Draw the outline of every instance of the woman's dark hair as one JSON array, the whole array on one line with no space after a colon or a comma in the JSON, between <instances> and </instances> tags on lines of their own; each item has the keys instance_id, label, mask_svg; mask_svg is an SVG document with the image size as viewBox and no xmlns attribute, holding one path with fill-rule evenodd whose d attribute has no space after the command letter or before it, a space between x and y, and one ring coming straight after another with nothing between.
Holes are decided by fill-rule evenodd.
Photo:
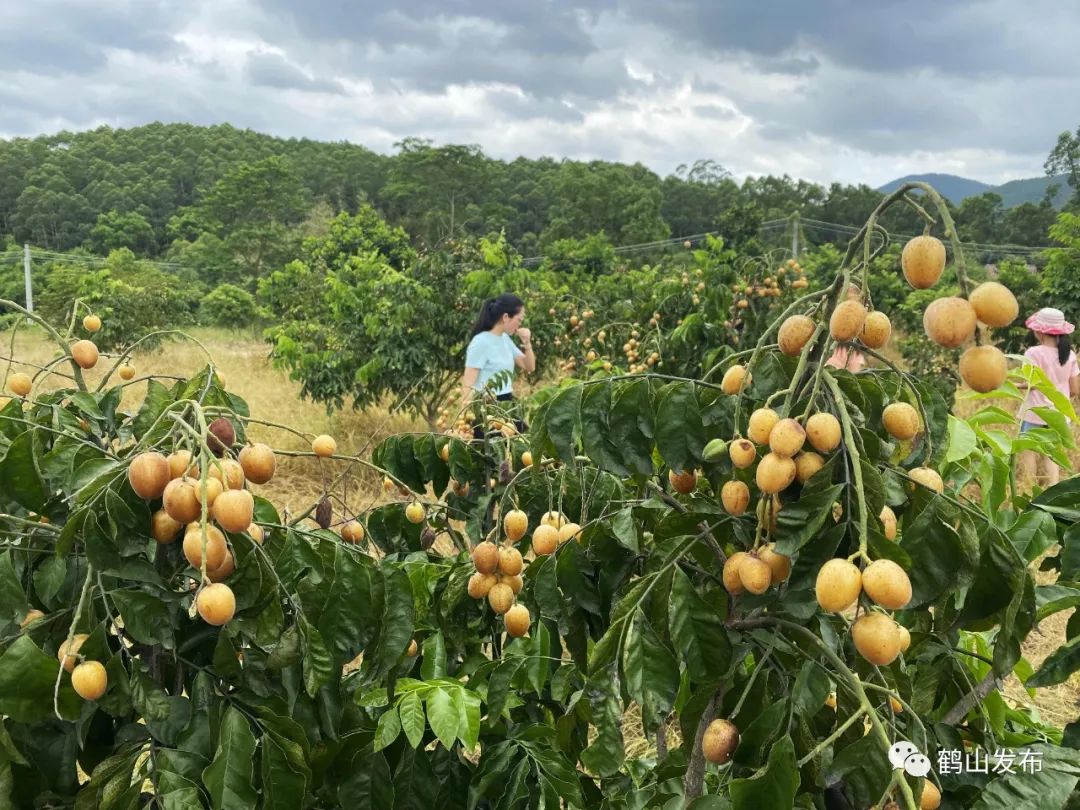
<instances>
[{"instance_id":1,"label":"woman's dark hair","mask_svg":"<svg viewBox=\"0 0 1080 810\"><path fill-rule=\"evenodd\" d=\"M1057 335L1057 345L1059 364L1063 366L1067 363L1071 353L1071 343L1070 338L1066 335Z\"/></svg>"},{"instance_id":2,"label":"woman's dark hair","mask_svg":"<svg viewBox=\"0 0 1080 810\"><path fill-rule=\"evenodd\" d=\"M505 293L495 298L487 299L482 306L470 334L470 339L481 332L488 331L500 321L503 315L514 317L523 308L524 302L518 296L511 293Z\"/></svg>"}]
</instances>

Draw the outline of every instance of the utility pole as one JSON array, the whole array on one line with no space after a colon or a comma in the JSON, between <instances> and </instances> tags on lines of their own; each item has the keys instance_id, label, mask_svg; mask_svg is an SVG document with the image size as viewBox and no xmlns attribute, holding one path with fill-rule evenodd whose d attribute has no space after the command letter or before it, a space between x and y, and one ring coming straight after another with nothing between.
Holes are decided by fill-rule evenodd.
<instances>
[{"instance_id":1,"label":"utility pole","mask_svg":"<svg viewBox=\"0 0 1080 810\"><path fill-rule=\"evenodd\" d=\"M792 257L797 260L799 253L799 245L798 241L799 227L799 214L797 210L791 215L792 237Z\"/></svg>"},{"instance_id":2,"label":"utility pole","mask_svg":"<svg viewBox=\"0 0 1080 810\"><path fill-rule=\"evenodd\" d=\"M32 284L31 279L31 253L29 244L24 244L24 272L25 284L26 306L27 310L33 312Z\"/></svg>"}]
</instances>

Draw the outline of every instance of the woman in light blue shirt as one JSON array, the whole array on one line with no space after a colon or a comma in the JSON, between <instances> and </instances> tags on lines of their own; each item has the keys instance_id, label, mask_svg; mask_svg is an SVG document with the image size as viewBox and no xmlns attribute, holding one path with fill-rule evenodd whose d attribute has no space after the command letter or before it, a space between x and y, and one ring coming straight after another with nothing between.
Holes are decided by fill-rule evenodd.
<instances>
[{"instance_id":1,"label":"woman in light blue shirt","mask_svg":"<svg viewBox=\"0 0 1080 810\"><path fill-rule=\"evenodd\" d=\"M485 301L472 329L466 353L465 368L462 381L462 410L467 407L475 393L482 390L490 379L501 372L512 372L494 392L498 401L513 401L511 375L517 367L530 373L535 370L536 360L531 345L531 331L520 326L525 315L523 302L517 295L507 293ZM510 336L516 334L521 344L520 350Z\"/></svg>"}]
</instances>

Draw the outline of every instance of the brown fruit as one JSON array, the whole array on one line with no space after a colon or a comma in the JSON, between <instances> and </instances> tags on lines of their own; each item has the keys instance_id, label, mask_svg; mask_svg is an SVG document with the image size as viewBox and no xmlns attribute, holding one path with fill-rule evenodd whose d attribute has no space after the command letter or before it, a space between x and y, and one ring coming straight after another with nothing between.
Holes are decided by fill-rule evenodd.
<instances>
[{"instance_id":1,"label":"brown fruit","mask_svg":"<svg viewBox=\"0 0 1080 810\"><path fill-rule=\"evenodd\" d=\"M759 596L767 591L772 582L772 571L769 565L754 554L747 554L740 562L738 570L740 580L744 589Z\"/></svg>"},{"instance_id":2,"label":"brown fruit","mask_svg":"<svg viewBox=\"0 0 1080 810\"><path fill-rule=\"evenodd\" d=\"M88 637L88 634L76 633L71 639L70 646L66 639L61 643L57 653L57 658L65 669L70 672L75 668L77 659L76 657L81 647Z\"/></svg>"},{"instance_id":3,"label":"brown fruit","mask_svg":"<svg viewBox=\"0 0 1080 810\"><path fill-rule=\"evenodd\" d=\"M909 630L905 626L897 624L897 626L900 638L900 649L902 653L906 653L910 646L911 642L911 638Z\"/></svg>"},{"instance_id":4,"label":"brown fruit","mask_svg":"<svg viewBox=\"0 0 1080 810\"><path fill-rule=\"evenodd\" d=\"M534 531L532 535L532 549L537 556L545 556L554 552L558 545L558 530L549 525L540 525Z\"/></svg>"},{"instance_id":5,"label":"brown fruit","mask_svg":"<svg viewBox=\"0 0 1080 810\"><path fill-rule=\"evenodd\" d=\"M872 562L862 572L862 590L877 604L889 610L898 610L904 608L912 599L912 587L909 577L902 567L889 559L880 559Z\"/></svg>"},{"instance_id":6,"label":"brown fruit","mask_svg":"<svg viewBox=\"0 0 1080 810\"><path fill-rule=\"evenodd\" d=\"M907 242L902 250L901 261L902 271L909 284L916 289L928 289L938 281L944 269L946 261L946 249L942 242L933 236L924 235L915 237Z\"/></svg>"},{"instance_id":7,"label":"brown fruit","mask_svg":"<svg viewBox=\"0 0 1080 810\"><path fill-rule=\"evenodd\" d=\"M499 549L499 558L498 569L500 573L506 576L515 576L521 573L523 566L523 560L521 554L516 548L504 546Z\"/></svg>"},{"instance_id":8,"label":"brown fruit","mask_svg":"<svg viewBox=\"0 0 1080 810\"><path fill-rule=\"evenodd\" d=\"M508 512L503 519L504 530L508 539L512 542L517 542L526 534L528 526L528 518L525 512L517 509Z\"/></svg>"},{"instance_id":9,"label":"brown fruit","mask_svg":"<svg viewBox=\"0 0 1080 810\"><path fill-rule=\"evenodd\" d=\"M739 743L740 738L739 733L734 724L725 719L717 719L712 721L706 729L702 742L702 751L706 760L714 764L724 764L730 760Z\"/></svg>"},{"instance_id":10,"label":"brown fruit","mask_svg":"<svg viewBox=\"0 0 1080 810\"><path fill-rule=\"evenodd\" d=\"M498 549L495 544L488 541L479 543L475 546L472 552L472 558L476 571L485 574L494 574L498 568L499 564L499 554Z\"/></svg>"},{"instance_id":11,"label":"brown fruit","mask_svg":"<svg viewBox=\"0 0 1080 810\"><path fill-rule=\"evenodd\" d=\"M984 345L971 347L965 350L959 359L959 373L964 382L976 392L985 393L995 390L1004 383L1008 370L1006 356L995 346Z\"/></svg>"},{"instance_id":12,"label":"brown fruit","mask_svg":"<svg viewBox=\"0 0 1080 810\"><path fill-rule=\"evenodd\" d=\"M207 477L205 484L206 484L205 501L208 507L212 506L217 497L224 491L221 481L216 478ZM202 483L200 480L192 480L192 484L195 490L196 496L202 502L203 498Z\"/></svg>"},{"instance_id":13,"label":"brown fruit","mask_svg":"<svg viewBox=\"0 0 1080 810\"><path fill-rule=\"evenodd\" d=\"M572 539L578 538L581 531L581 525L571 522L563 525L558 531L558 542L560 546Z\"/></svg>"},{"instance_id":14,"label":"brown fruit","mask_svg":"<svg viewBox=\"0 0 1080 810\"><path fill-rule=\"evenodd\" d=\"M95 333L100 330L102 326L102 322L100 317L94 314L90 314L85 316L82 323L87 332Z\"/></svg>"},{"instance_id":15,"label":"brown fruit","mask_svg":"<svg viewBox=\"0 0 1080 810\"><path fill-rule=\"evenodd\" d=\"M20 623L20 628L23 632L32 624L38 620L45 617L45 613L40 610L31 608L28 611Z\"/></svg>"},{"instance_id":16,"label":"brown fruit","mask_svg":"<svg viewBox=\"0 0 1080 810\"><path fill-rule=\"evenodd\" d=\"M561 512L555 511L549 511L544 514L541 519L541 524L544 525L552 526L557 529L561 528L567 521L567 519Z\"/></svg>"},{"instance_id":17,"label":"brown fruit","mask_svg":"<svg viewBox=\"0 0 1080 810\"><path fill-rule=\"evenodd\" d=\"M72 356L77 364L83 369L89 369L95 366L99 358L99 352L98 348L92 341L83 339L75 342L70 348Z\"/></svg>"},{"instance_id":18,"label":"brown fruit","mask_svg":"<svg viewBox=\"0 0 1080 810\"><path fill-rule=\"evenodd\" d=\"M796 467L794 460L770 452L763 457L757 467L755 478L758 489L767 494L779 493L788 487L795 479Z\"/></svg>"},{"instance_id":19,"label":"brown fruit","mask_svg":"<svg viewBox=\"0 0 1080 810\"><path fill-rule=\"evenodd\" d=\"M976 327L976 317L975 310L967 300L959 297L943 297L935 300L924 310L923 321L924 329L928 337L938 344L946 348L957 348L972 338Z\"/></svg>"},{"instance_id":20,"label":"brown fruit","mask_svg":"<svg viewBox=\"0 0 1080 810\"><path fill-rule=\"evenodd\" d=\"M695 470L689 470L678 472L669 469L668 475L669 481L673 489L681 494L688 494L694 491L697 481Z\"/></svg>"},{"instance_id":21,"label":"brown fruit","mask_svg":"<svg viewBox=\"0 0 1080 810\"><path fill-rule=\"evenodd\" d=\"M16 372L9 377L8 382L8 387L11 392L17 396L26 397L30 392L32 388L32 379L30 375L24 372Z\"/></svg>"},{"instance_id":22,"label":"brown fruit","mask_svg":"<svg viewBox=\"0 0 1080 810\"><path fill-rule=\"evenodd\" d=\"M721 500L726 511L733 516L739 516L745 512L750 500L750 492L748 487L744 482L735 480L726 481L721 490Z\"/></svg>"},{"instance_id":23,"label":"brown fruit","mask_svg":"<svg viewBox=\"0 0 1080 810\"><path fill-rule=\"evenodd\" d=\"M841 442L842 432L840 422L833 414L826 412L814 413L808 418L805 429L807 434L807 438L811 445L816 450L823 453L829 453L836 449Z\"/></svg>"},{"instance_id":24,"label":"brown fruit","mask_svg":"<svg viewBox=\"0 0 1080 810\"><path fill-rule=\"evenodd\" d=\"M1005 327L1012 323L1016 318L1019 312L1018 302L1012 292L1006 287L1000 283L991 281L980 284L971 292L968 299L975 311L978 320L990 327Z\"/></svg>"},{"instance_id":25,"label":"brown fruit","mask_svg":"<svg viewBox=\"0 0 1080 810\"><path fill-rule=\"evenodd\" d=\"M734 395L740 393L747 381L747 376L745 367L741 365L737 364L727 370L722 379L721 384L721 388L723 392L730 395Z\"/></svg>"},{"instance_id":26,"label":"brown fruit","mask_svg":"<svg viewBox=\"0 0 1080 810\"><path fill-rule=\"evenodd\" d=\"M748 438L756 444L764 445L770 442L770 435L780 420L779 414L768 408L759 408L752 413L749 419L747 433Z\"/></svg>"},{"instance_id":27,"label":"brown fruit","mask_svg":"<svg viewBox=\"0 0 1080 810\"><path fill-rule=\"evenodd\" d=\"M795 458L796 470L796 479L800 484L804 484L824 466L825 462L822 456L815 452L811 451L807 451L798 454Z\"/></svg>"},{"instance_id":28,"label":"brown fruit","mask_svg":"<svg viewBox=\"0 0 1080 810\"><path fill-rule=\"evenodd\" d=\"M882 521L884 535L887 540L895 540L897 533L897 518L892 508L886 505L882 509L878 517Z\"/></svg>"},{"instance_id":29,"label":"brown fruit","mask_svg":"<svg viewBox=\"0 0 1080 810\"><path fill-rule=\"evenodd\" d=\"M940 790L928 779L924 779L922 791L920 795L920 810L938 810L941 804L942 798Z\"/></svg>"},{"instance_id":30,"label":"brown fruit","mask_svg":"<svg viewBox=\"0 0 1080 810\"><path fill-rule=\"evenodd\" d=\"M747 468L752 465L756 457L756 449L753 443L745 438L732 441L729 445L729 454L733 464L736 468L743 469Z\"/></svg>"},{"instance_id":31,"label":"brown fruit","mask_svg":"<svg viewBox=\"0 0 1080 810\"><path fill-rule=\"evenodd\" d=\"M519 604L515 604L506 611L504 615L504 624L508 635L515 638L523 637L527 633L531 623L531 618L529 610L523 605Z\"/></svg>"},{"instance_id":32,"label":"brown fruit","mask_svg":"<svg viewBox=\"0 0 1080 810\"><path fill-rule=\"evenodd\" d=\"M105 667L99 661L85 661L75 667L71 675L72 687L77 694L85 700L97 700L106 692L108 681Z\"/></svg>"},{"instance_id":33,"label":"brown fruit","mask_svg":"<svg viewBox=\"0 0 1080 810\"><path fill-rule=\"evenodd\" d=\"M815 590L817 600L822 609L829 612L842 612L851 606L857 600L862 588L862 575L857 566L845 559L831 559L825 563L819 571L816 581Z\"/></svg>"},{"instance_id":34,"label":"brown fruit","mask_svg":"<svg viewBox=\"0 0 1080 810\"><path fill-rule=\"evenodd\" d=\"M355 520L350 520L342 527L341 532L342 538L347 542L355 544L362 542L365 533L362 524Z\"/></svg>"},{"instance_id":35,"label":"brown fruit","mask_svg":"<svg viewBox=\"0 0 1080 810\"><path fill-rule=\"evenodd\" d=\"M262 545L265 539L265 531L261 526L254 522L247 528L247 532L255 544ZM363 534L363 530L361 526L360 531L360 539L362 539ZM357 540L353 542L360 542Z\"/></svg>"},{"instance_id":36,"label":"brown fruit","mask_svg":"<svg viewBox=\"0 0 1080 810\"><path fill-rule=\"evenodd\" d=\"M161 497L171 477L168 460L159 453L155 452L146 452L138 455L133 459L128 469L128 478L133 490L143 499L150 500Z\"/></svg>"},{"instance_id":37,"label":"brown fruit","mask_svg":"<svg viewBox=\"0 0 1080 810\"><path fill-rule=\"evenodd\" d=\"M792 418L786 418L779 421L773 429L769 436L769 445L772 453L783 458L792 458L803 446L806 439L806 431L798 421Z\"/></svg>"},{"instance_id":38,"label":"brown fruit","mask_svg":"<svg viewBox=\"0 0 1080 810\"><path fill-rule=\"evenodd\" d=\"M206 567L208 571L218 568L222 565L228 550L224 536L215 526L206 525ZM201 568L202 556L202 532L198 524L194 524L196 528L187 530L184 537L182 546L184 555L192 567L197 569Z\"/></svg>"},{"instance_id":39,"label":"brown fruit","mask_svg":"<svg viewBox=\"0 0 1080 810\"><path fill-rule=\"evenodd\" d=\"M512 589L508 584L500 582L494 585L490 590L487 595L488 602L494 612L501 615L506 613L514 603L515 596Z\"/></svg>"},{"instance_id":40,"label":"brown fruit","mask_svg":"<svg viewBox=\"0 0 1080 810\"><path fill-rule=\"evenodd\" d=\"M423 522L426 516L426 511L424 505L417 501L412 501L406 506L405 513L406 518L410 523L417 524Z\"/></svg>"},{"instance_id":41,"label":"brown fruit","mask_svg":"<svg viewBox=\"0 0 1080 810\"><path fill-rule=\"evenodd\" d=\"M798 356L815 331L815 322L806 315L794 315L787 318L779 328L777 340L781 353L790 356Z\"/></svg>"},{"instance_id":42,"label":"brown fruit","mask_svg":"<svg viewBox=\"0 0 1080 810\"><path fill-rule=\"evenodd\" d=\"M202 512L202 505L196 490L198 482L193 479L184 478L170 480L167 484L162 495L163 508L171 518L181 524L185 524L198 520Z\"/></svg>"},{"instance_id":43,"label":"brown fruit","mask_svg":"<svg viewBox=\"0 0 1080 810\"><path fill-rule=\"evenodd\" d=\"M240 452L238 457L245 479L256 484L264 484L271 480L276 470L276 456L270 447L262 443L256 443L243 448Z\"/></svg>"},{"instance_id":44,"label":"brown fruit","mask_svg":"<svg viewBox=\"0 0 1080 810\"><path fill-rule=\"evenodd\" d=\"M183 449L172 453L167 457L170 473L170 478L175 479L185 476L194 477L199 477L199 470L198 465L194 463L192 454L189 450Z\"/></svg>"},{"instance_id":45,"label":"brown fruit","mask_svg":"<svg viewBox=\"0 0 1080 810\"><path fill-rule=\"evenodd\" d=\"M915 408L906 402L894 402L886 406L882 413L882 424L885 429L892 437L902 441L910 440L920 432L920 420L919 415Z\"/></svg>"},{"instance_id":46,"label":"brown fruit","mask_svg":"<svg viewBox=\"0 0 1080 810\"><path fill-rule=\"evenodd\" d=\"M208 472L208 476L217 480L222 483L225 489L234 490L243 489L245 482L245 475L243 467L238 461L231 459L221 459L220 461L211 463Z\"/></svg>"},{"instance_id":47,"label":"brown fruit","mask_svg":"<svg viewBox=\"0 0 1080 810\"><path fill-rule=\"evenodd\" d=\"M316 456L324 458L333 456L336 452L337 447L336 442L331 436L323 434L316 437L312 443L312 449Z\"/></svg>"},{"instance_id":48,"label":"brown fruit","mask_svg":"<svg viewBox=\"0 0 1080 810\"><path fill-rule=\"evenodd\" d=\"M175 520L162 508L153 513L151 520L151 535L159 544L171 544L177 539L183 527L182 523Z\"/></svg>"},{"instance_id":49,"label":"brown fruit","mask_svg":"<svg viewBox=\"0 0 1080 810\"><path fill-rule=\"evenodd\" d=\"M925 467L917 467L909 471L908 476L915 482L940 494L944 492L944 484L940 476L935 470Z\"/></svg>"},{"instance_id":50,"label":"brown fruit","mask_svg":"<svg viewBox=\"0 0 1080 810\"><path fill-rule=\"evenodd\" d=\"M121 379L128 382L134 378L136 371L132 365L126 363L118 369L118 374Z\"/></svg>"},{"instance_id":51,"label":"brown fruit","mask_svg":"<svg viewBox=\"0 0 1080 810\"><path fill-rule=\"evenodd\" d=\"M861 342L870 349L880 349L888 343L892 332L891 322L887 315L879 311L872 311L866 317L860 337Z\"/></svg>"},{"instance_id":52,"label":"brown fruit","mask_svg":"<svg viewBox=\"0 0 1080 810\"><path fill-rule=\"evenodd\" d=\"M854 340L862 331L867 314L866 308L859 301L848 299L838 304L830 318L830 334L835 341L846 342Z\"/></svg>"},{"instance_id":53,"label":"brown fruit","mask_svg":"<svg viewBox=\"0 0 1080 810\"><path fill-rule=\"evenodd\" d=\"M481 599L486 597L491 589L498 581L494 575L475 572L470 578L468 582L468 593L471 598L477 599Z\"/></svg>"},{"instance_id":54,"label":"brown fruit","mask_svg":"<svg viewBox=\"0 0 1080 810\"><path fill-rule=\"evenodd\" d=\"M725 561L722 572L722 578L725 589L734 597L744 592L745 588L740 575L740 570L743 560L749 558L749 555L742 551L738 551L729 556Z\"/></svg>"},{"instance_id":55,"label":"brown fruit","mask_svg":"<svg viewBox=\"0 0 1080 810\"><path fill-rule=\"evenodd\" d=\"M227 552L224 560L220 566L212 570L208 569L207 575L211 582L219 582L224 580L235 571L235 561L231 552Z\"/></svg>"},{"instance_id":56,"label":"brown fruit","mask_svg":"<svg viewBox=\"0 0 1080 810\"><path fill-rule=\"evenodd\" d=\"M220 457L224 452L235 444L236 438L235 430L230 420L225 417L219 417L211 422L208 428L207 445L214 454Z\"/></svg>"},{"instance_id":57,"label":"brown fruit","mask_svg":"<svg viewBox=\"0 0 1080 810\"><path fill-rule=\"evenodd\" d=\"M892 663L900 653L900 635L895 621L890 617L881 613L872 612L861 615L854 623L851 629L852 639L857 650L867 661L878 666L885 666Z\"/></svg>"},{"instance_id":58,"label":"brown fruit","mask_svg":"<svg viewBox=\"0 0 1080 810\"><path fill-rule=\"evenodd\" d=\"M776 552L774 543L770 543L765 545L759 553L759 557L768 565L771 571L771 578L772 584L778 584L786 579L790 574L792 565L790 557Z\"/></svg>"},{"instance_id":59,"label":"brown fruit","mask_svg":"<svg viewBox=\"0 0 1080 810\"><path fill-rule=\"evenodd\" d=\"M253 496L246 490L227 490L220 495L213 504L212 511L214 519L226 532L243 532L252 523L254 504Z\"/></svg>"},{"instance_id":60,"label":"brown fruit","mask_svg":"<svg viewBox=\"0 0 1080 810\"><path fill-rule=\"evenodd\" d=\"M196 606L201 617L210 625L221 626L227 623L233 618L236 608L235 597L230 587L223 583L214 583L203 588L196 597Z\"/></svg>"}]
</instances>

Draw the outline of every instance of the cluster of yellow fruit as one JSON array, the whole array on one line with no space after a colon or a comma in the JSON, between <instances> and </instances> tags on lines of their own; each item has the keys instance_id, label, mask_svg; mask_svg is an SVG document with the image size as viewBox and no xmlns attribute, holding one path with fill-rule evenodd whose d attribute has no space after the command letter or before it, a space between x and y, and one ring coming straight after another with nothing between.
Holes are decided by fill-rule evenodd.
<instances>
[{"instance_id":1,"label":"cluster of yellow fruit","mask_svg":"<svg viewBox=\"0 0 1080 810\"><path fill-rule=\"evenodd\" d=\"M838 613L846 611L856 603L861 593L886 610L900 610L912 600L912 588L910 580L903 568L891 560L881 559L873 561L862 571L851 561L843 559L831 559L823 565L818 574L815 587L817 601L823 610ZM868 661L879 666L889 665L910 646L910 632L885 613L870 611L857 618L851 628L852 638L858 652Z\"/></svg>"},{"instance_id":2,"label":"cluster of yellow fruit","mask_svg":"<svg viewBox=\"0 0 1080 810\"><path fill-rule=\"evenodd\" d=\"M66 639L58 648L57 657L64 669L71 674L72 687L79 696L86 700L96 700L106 693L108 683L107 672L104 665L98 661L86 659L78 653L89 636L81 633L72 635L70 646Z\"/></svg>"},{"instance_id":3,"label":"cluster of yellow fruit","mask_svg":"<svg viewBox=\"0 0 1080 810\"><path fill-rule=\"evenodd\" d=\"M525 513L517 509L507 512L502 523L509 543L500 546L488 540L477 544L471 553L475 571L468 581L468 594L475 599L486 599L494 612L503 616L506 633L512 637L522 637L527 633L532 619L526 606L516 603L516 598L524 583L521 575L525 563L520 552L512 544L525 536L528 521Z\"/></svg>"},{"instance_id":4,"label":"cluster of yellow fruit","mask_svg":"<svg viewBox=\"0 0 1080 810\"><path fill-rule=\"evenodd\" d=\"M542 516L540 523L533 532L531 540L532 549L536 556L546 556L555 552L557 548L572 539L578 539L582 528L579 524L569 521L567 517L558 511L549 511Z\"/></svg>"}]
</instances>

